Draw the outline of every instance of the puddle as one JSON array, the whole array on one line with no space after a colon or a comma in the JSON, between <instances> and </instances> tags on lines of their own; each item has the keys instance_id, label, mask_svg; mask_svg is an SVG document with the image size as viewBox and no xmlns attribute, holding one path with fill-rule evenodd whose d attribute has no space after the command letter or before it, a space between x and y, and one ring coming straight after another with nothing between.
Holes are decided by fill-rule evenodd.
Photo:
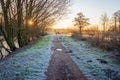
<instances>
[{"instance_id":1,"label":"puddle","mask_svg":"<svg viewBox=\"0 0 120 80\"><path fill-rule=\"evenodd\" d=\"M58 51L62 51L64 49L55 49Z\"/></svg>"}]
</instances>

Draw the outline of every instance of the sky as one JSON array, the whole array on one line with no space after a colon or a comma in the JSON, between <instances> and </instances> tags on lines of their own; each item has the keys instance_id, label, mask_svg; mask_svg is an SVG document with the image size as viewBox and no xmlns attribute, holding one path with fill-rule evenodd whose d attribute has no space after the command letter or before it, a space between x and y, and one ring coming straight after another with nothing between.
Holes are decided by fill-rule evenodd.
<instances>
[{"instance_id":1,"label":"sky","mask_svg":"<svg viewBox=\"0 0 120 80\"><path fill-rule=\"evenodd\" d=\"M56 22L56 24L52 27L57 28L65 28L73 26L74 22L73 24L74 20L74 17L76 17L76 14L80 12L81 12L88 18L90 18L90 24L93 25L99 25L100 23L100 17L103 13L107 13L108 17L112 17L113 13L119 10L120 10L120 0L71 0L71 6L67 9L69 10L69 14L65 15L60 21Z\"/></svg>"}]
</instances>

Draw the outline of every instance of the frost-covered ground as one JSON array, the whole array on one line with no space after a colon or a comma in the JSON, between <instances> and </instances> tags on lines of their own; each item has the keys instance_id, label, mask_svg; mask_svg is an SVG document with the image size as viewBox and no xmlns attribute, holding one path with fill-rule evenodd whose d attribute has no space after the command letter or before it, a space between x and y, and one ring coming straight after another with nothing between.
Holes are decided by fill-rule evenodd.
<instances>
[{"instance_id":1,"label":"frost-covered ground","mask_svg":"<svg viewBox=\"0 0 120 80\"><path fill-rule=\"evenodd\" d=\"M52 43L51 43L53 38L52 37L54 36L49 35L44 37L40 40L34 44L30 46L28 46L20 50L13 52L12 55L9 56L1 61L0 62L0 80L45 80L46 77L44 73L47 69L51 55L51 49L50 51L51 47Z\"/></svg>"},{"instance_id":2,"label":"frost-covered ground","mask_svg":"<svg viewBox=\"0 0 120 80\"><path fill-rule=\"evenodd\" d=\"M114 54L111 52L104 51L97 48L93 47L86 42L84 41L77 41L69 37L61 36L59 38L62 42L62 43L66 48L71 57L78 66L83 73L88 79L89 80L120 80L120 57L117 57L111 54Z\"/></svg>"}]
</instances>

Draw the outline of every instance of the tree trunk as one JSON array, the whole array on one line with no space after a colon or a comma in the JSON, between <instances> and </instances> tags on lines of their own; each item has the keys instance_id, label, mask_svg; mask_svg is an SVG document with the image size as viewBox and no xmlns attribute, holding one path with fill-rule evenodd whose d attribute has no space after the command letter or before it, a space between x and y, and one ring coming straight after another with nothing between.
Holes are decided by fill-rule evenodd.
<instances>
[{"instance_id":1,"label":"tree trunk","mask_svg":"<svg viewBox=\"0 0 120 80\"><path fill-rule=\"evenodd\" d=\"M12 51L16 49L15 45L14 44L13 38L13 34L11 34L11 29L9 23L8 12L8 8L7 10L8 6L9 5L5 6L5 4L3 0L1 0L1 5L3 12L4 19L5 25L6 34L4 34L4 37L7 43L11 50Z\"/></svg>"},{"instance_id":2,"label":"tree trunk","mask_svg":"<svg viewBox=\"0 0 120 80\"><path fill-rule=\"evenodd\" d=\"M82 27L79 27L79 31L81 37L82 35Z\"/></svg>"},{"instance_id":3,"label":"tree trunk","mask_svg":"<svg viewBox=\"0 0 120 80\"><path fill-rule=\"evenodd\" d=\"M1 51L0 52L1 56L1 60L3 57L3 55Z\"/></svg>"},{"instance_id":4,"label":"tree trunk","mask_svg":"<svg viewBox=\"0 0 120 80\"><path fill-rule=\"evenodd\" d=\"M19 47L21 47L25 44L24 43L23 35L27 35L21 32L24 32L22 31L23 27L22 22L23 24L23 19L22 8L22 4L21 0L17 0L17 19L18 33L17 34Z\"/></svg>"},{"instance_id":5,"label":"tree trunk","mask_svg":"<svg viewBox=\"0 0 120 80\"><path fill-rule=\"evenodd\" d=\"M114 32L117 32L117 18L115 16L114 28Z\"/></svg>"}]
</instances>

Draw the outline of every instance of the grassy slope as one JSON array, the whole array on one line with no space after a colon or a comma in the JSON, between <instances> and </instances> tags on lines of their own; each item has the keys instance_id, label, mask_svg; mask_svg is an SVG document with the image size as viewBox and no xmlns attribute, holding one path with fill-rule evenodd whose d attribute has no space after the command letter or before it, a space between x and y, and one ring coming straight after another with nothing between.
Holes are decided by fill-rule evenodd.
<instances>
[{"instance_id":1,"label":"grassy slope","mask_svg":"<svg viewBox=\"0 0 120 80\"><path fill-rule=\"evenodd\" d=\"M39 41L34 44L33 44L30 46L25 47L25 49L23 49L19 51L20 50L13 52L16 53L12 55L5 59L0 62L0 80L43 80L45 79L45 75L44 73L47 69L49 61L51 56L51 52L50 47L51 49L51 44L52 36L48 35L50 36L41 37L43 38L39 40Z\"/></svg>"}]
</instances>

